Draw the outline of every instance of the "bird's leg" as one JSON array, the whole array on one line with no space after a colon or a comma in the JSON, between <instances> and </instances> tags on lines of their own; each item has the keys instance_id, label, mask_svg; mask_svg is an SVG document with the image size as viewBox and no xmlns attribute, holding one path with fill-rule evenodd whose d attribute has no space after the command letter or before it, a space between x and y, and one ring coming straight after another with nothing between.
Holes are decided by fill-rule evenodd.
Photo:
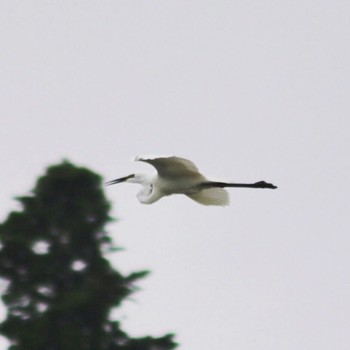
<instances>
[{"instance_id":1,"label":"bird's leg","mask_svg":"<svg viewBox=\"0 0 350 350\"><path fill-rule=\"evenodd\" d=\"M229 183L228 182L227 187L239 187L256 188L260 188L264 189L266 188L271 189L275 189L278 187L270 183L268 183L264 181L260 181L252 184L239 184Z\"/></svg>"},{"instance_id":2,"label":"bird's leg","mask_svg":"<svg viewBox=\"0 0 350 350\"><path fill-rule=\"evenodd\" d=\"M271 189L275 189L278 187L270 183L264 182L266 181L261 181L254 183L249 184L241 183L231 183L219 182L209 181L201 184L200 187L204 189L205 188L218 187L222 188L227 187L250 188L261 188L265 189L266 188Z\"/></svg>"}]
</instances>

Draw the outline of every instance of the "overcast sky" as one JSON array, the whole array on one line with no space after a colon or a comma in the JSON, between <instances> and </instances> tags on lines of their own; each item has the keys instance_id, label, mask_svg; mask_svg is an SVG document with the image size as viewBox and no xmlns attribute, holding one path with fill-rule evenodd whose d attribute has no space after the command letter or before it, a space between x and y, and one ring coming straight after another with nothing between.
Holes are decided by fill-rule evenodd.
<instances>
[{"instance_id":1,"label":"overcast sky","mask_svg":"<svg viewBox=\"0 0 350 350\"><path fill-rule=\"evenodd\" d=\"M107 195L113 204L113 213L120 221L108 227L112 237L127 250L111 257L115 267L125 272L149 268L153 274L141 283L142 290L113 315L123 320L123 328L133 336L176 333L181 350L262 350L329 349L346 350L350 349L350 235L349 231L350 195L349 132L350 98L350 5L349 1L301 0L286 1L268 0L236 1L210 0L176 1L14 1L0 1L0 159L1 163L0 220L17 207L13 197L27 193L47 166L66 158L101 174L108 180L137 171L153 171L149 165L129 162L136 154L172 154L192 159L204 174L225 180L248 181L266 180L279 186L279 190L232 189L230 207L203 207L183 196L165 198L150 206L140 204L136 198L137 186L126 184L106 188Z\"/></svg>"}]
</instances>

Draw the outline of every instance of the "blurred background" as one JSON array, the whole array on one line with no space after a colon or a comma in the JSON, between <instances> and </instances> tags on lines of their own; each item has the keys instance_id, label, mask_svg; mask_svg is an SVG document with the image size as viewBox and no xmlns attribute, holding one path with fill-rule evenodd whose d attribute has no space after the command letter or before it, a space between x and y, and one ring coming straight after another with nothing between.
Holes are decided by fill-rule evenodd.
<instances>
[{"instance_id":1,"label":"blurred background","mask_svg":"<svg viewBox=\"0 0 350 350\"><path fill-rule=\"evenodd\" d=\"M19 208L13 197L29 193L46 167L66 159L100 173L108 180L138 171L153 171L149 165L129 162L136 154L172 154L193 160L203 173L216 179L247 182L265 180L279 186L277 191L231 189L231 206L223 208L201 206L183 196L165 198L150 206L140 204L136 198L137 186L126 184L105 188L117 221L108 226L110 237L126 250L113 256L112 264L125 272L147 269L153 273L140 283L142 290L113 314L131 335L175 333L181 349L221 350L235 348L245 350L266 349L349 349L350 306L349 235L349 132L350 92L349 3L342 1L298 1L284 2L265 0L245 2L219 1L147 1L2 2L0 14L0 93L1 99L0 134L1 188L0 218L4 221L9 211Z\"/></svg>"}]
</instances>

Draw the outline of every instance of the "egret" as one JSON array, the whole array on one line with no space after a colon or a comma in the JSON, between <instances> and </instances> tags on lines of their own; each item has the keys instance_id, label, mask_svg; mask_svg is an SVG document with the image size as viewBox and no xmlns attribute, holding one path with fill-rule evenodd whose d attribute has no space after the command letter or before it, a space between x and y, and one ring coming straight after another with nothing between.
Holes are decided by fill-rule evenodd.
<instances>
[{"instance_id":1,"label":"egret","mask_svg":"<svg viewBox=\"0 0 350 350\"><path fill-rule=\"evenodd\" d=\"M156 173L152 174L140 174L136 173L107 182L106 185L112 185L123 182L142 184L142 188L137 195L138 200L144 204L151 204L166 196L174 194L183 194L195 201L203 205L208 205L225 206L229 204L229 193L223 188L227 187L273 189L278 188L270 183L263 181L248 184L246 183L231 183L214 181L208 180L205 176L201 174L196 166L192 161L182 158L174 156L162 157L136 157L135 160L144 162L150 164L156 169Z\"/></svg>"}]
</instances>

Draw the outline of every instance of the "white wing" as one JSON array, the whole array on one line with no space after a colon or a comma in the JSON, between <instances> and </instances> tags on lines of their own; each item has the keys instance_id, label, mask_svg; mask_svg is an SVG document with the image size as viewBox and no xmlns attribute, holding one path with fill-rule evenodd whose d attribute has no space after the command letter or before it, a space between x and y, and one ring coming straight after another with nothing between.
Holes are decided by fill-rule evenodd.
<instances>
[{"instance_id":1,"label":"white wing","mask_svg":"<svg viewBox=\"0 0 350 350\"><path fill-rule=\"evenodd\" d=\"M210 205L223 206L227 206L230 202L229 198L229 194L225 189L219 188L208 188L210 189L205 189L195 194L188 194L187 196L193 200L201 204L209 206Z\"/></svg>"},{"instance_id":2,"label":"white wing","mask_svg":"<svg viewBox=\"0 0 350 350\"><path fill-rule=\"evenodd\" d=\"M205 180L205 177L201 174L196 166L192 161L182 158L173 156L165 157L148 157L136 157L135 160L145 162L150 164L155 167L157 171L159 176L165 178L169 178L190 177Z\"/></svg>"}]
</instances>

